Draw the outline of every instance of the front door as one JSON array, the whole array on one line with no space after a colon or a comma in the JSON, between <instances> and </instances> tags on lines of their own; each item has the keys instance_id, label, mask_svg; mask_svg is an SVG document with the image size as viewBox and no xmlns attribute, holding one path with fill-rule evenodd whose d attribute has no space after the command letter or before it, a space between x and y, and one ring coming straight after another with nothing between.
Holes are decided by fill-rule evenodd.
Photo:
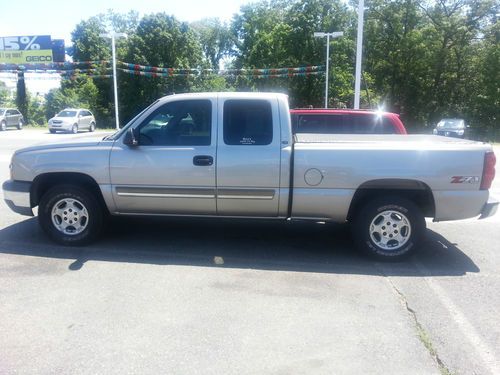
<instances>
[{"instance_id":1,"label":"front door","mask_svg":"<svg viewBox=\"0 0 500 375\"><path fill-rule=\"evenodd\" d=\"M206 99L171 101L157 105L140 125L134 127L139 145L133 148L123 144L123 137L115 142L111 153L110 168L113 196L119 213L149 213L187 215L216 215L215 186L216 128L216 99Z\"/></svg>"}]
</instances>

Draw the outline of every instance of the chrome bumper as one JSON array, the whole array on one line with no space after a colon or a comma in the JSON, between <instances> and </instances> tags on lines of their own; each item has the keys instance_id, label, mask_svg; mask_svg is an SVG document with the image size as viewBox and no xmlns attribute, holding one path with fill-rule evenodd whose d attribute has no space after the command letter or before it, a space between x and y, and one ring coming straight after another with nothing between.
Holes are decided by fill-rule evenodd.
<instances>
[{"instance_id":1,"label":"chrome bumper","mask_svg":"<svg viewBox=\"0 0 500 375\"><path fill-rule=\"evenodd\" d=\"M489 195L488 201L483 207L481 211L481 215L478 219L482 219L493 216L497 211L499 203L499 201L494 198L490 196Z\"/></svg>"},{"instance_id":2,"label":"chrome bumper","mask_svg":"<svg viewBox=\"0 0 500 375\"><path fill-rule=\"evenodd\" d=\"M3 183L2 188L3 188L4 200L11 210L19 214L29 216L34 216L32 210L30 200L30 194L31 182L18 181L8 180Z\"/></svg>"}]
</instances>

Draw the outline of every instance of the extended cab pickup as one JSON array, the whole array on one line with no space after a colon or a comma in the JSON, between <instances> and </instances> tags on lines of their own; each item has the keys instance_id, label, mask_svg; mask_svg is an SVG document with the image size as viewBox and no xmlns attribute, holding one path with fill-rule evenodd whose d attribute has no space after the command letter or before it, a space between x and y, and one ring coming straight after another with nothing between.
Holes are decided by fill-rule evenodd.
<instances>
[{"instance_id":1,"label":"extended cab pickup","mask_svg":"<svg viewBox=\"0 0 500 375\"><path fill-rule=\"evenodd\" d=\"M488 190L494 177L495 156L490 145L469 141L431 136L305 134L292 135L288 103L286 95L269 93L202 93L168 96L156 101L116 133L103 139L79 138L69 142L29 147L16 151L12 158L11 177L3 186L5 201L15 212L32 216L32 208L38 206L39 222L47 234L58 243L80 245L94 240L102 228L104 215L174 215L351 222L357 247L379 258L392 259L404 257L414 251L425 231L425 216L440 221L493 215L499 203L490 199Z\"/></svg>"}]
</instances>

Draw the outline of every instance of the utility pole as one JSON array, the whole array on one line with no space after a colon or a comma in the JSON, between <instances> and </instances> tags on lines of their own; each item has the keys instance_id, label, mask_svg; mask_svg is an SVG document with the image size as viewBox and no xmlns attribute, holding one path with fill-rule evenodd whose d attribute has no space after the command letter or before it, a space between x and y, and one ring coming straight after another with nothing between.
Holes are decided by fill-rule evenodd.
<instances>
[{"instance_id":1,"label":"utility pole","mask_svg":"<svg viewBox=\"0 0 500 375\"><path fill-rule=\"evenodd\" d=\"M107 38L111 38L112 56L113 80L114 92L114 96L116 128L117 130L120 128L119 123L118 94L117 84L116 61L116 52L115 39L121 37L127 38L127 34L123 33L119 33L112 31L108 33L104 33L100 34L100 37Z\"/></svg>"},{"instance_id":2,"label":"utility pole","mask_svg":"<svg viewBox=\"0 0 500 375\"><path fill-rule=\"evenodd\" d=\"M329 33L325 32L314 32L314 37L327 37L326 52L326 73L325 94L325 103L324 107L328 109L328 93L329 73L329 52L330 38L335 38L343 36L343 32L333 32Z\"/></svg>"},{"instance_id":3,"label":"utility pole","mask_svg":"<svg viewBox=\"0 0 500 375\"><path fill-rule=\"evenodd\" d=\"M355 90L354 105L354 109L359 109L360 105L360 98L361 80L362 58L363 34L364 12L364 0L359 0L358 7L358 15L357 38L356 55L355 78Z\"/></svg>"}]
</instances>

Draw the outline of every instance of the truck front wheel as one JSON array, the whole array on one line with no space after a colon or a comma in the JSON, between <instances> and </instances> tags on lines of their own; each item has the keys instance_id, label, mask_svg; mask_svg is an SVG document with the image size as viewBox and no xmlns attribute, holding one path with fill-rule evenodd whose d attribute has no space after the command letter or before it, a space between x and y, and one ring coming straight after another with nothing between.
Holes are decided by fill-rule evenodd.
<instances>
[{"instance_id":1,"label":"truck front wheel","mask_svg":"<svg viewBox=\"0 0 500 375\"><path fill-rule=\"evenodd\" d=\"M51 239L59 244L75 246L84 245L89 243L96 239L101 231L103 224L103 211L99 203L93 196L83 189L73 185L58 185L48 190L43 196L39 205L39 222L42 228Z\"/></svg>"},{"instance_id":2,"label":"truck front wheel","mask_svg":"<svg viewBox=\"0 0 500 375\"><path fill-rule=\"evenodd\" d=\"M426 226L424 217L420 209L411 201L401 197L381 197L373 200L360 209L354 219L351 226L354 241L358 249L371 256L380 260L400 260L412 254L417 248L425 233Z\"/></svg>"}]
</instances>

